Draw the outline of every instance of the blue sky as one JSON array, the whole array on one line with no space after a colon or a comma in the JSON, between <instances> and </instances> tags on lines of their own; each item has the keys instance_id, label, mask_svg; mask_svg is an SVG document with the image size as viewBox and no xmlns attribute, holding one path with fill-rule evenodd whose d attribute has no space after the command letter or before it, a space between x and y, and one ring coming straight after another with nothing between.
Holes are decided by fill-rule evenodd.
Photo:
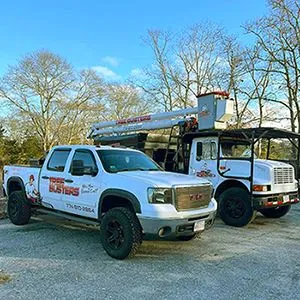
<instances>
[{"instance_id":1,"label":"blue sky","mask_svg":"<svg viewBox=\"0 0 300 300\"><path fill-rule=\"evenodd\" d=\"M243 34L240 25L263 15L267 9L265 0L190 0L180 1L176 0L126 1L109 0L105 1L87 0L82 1L74 0L52 0L48 1L28 0L11 0L1 2L0 19L0 76L4 73L9 65L15 64L17 60L27 53L41 49L46 49L57 53L68 59L76 68L94 67L108 79L125 79L132 71L151 63L151 52L148 47L143 44L142 37L146 35L148 29L157 29L170 30L175 32L191 25L201 22L210 21L222 25L231 33Z\"/></svg>"}]
</instances>

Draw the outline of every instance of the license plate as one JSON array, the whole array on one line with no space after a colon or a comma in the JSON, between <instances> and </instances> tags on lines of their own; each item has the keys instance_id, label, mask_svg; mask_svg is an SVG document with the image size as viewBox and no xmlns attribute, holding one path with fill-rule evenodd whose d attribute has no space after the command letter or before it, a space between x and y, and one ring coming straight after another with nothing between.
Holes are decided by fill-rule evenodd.
<instances>
[{"instance_id":1,"label":"license plate","mask_svg":"<svg viewBox=\"0 0 300 300\"><path fill-rule=\"evenodd\" d=\"M289 201L289 195L284 195L283 197L283 201L284 203Z\"/></svg>"},{"instance_id":2,"label":"license plate","mask_svg":"<svg viewBox=\"0 0 300 300\"><path fill-rule=\"evenodd\" d=\"M205 221L196 221L194 225L194 232L201 231L203 231L205 228Z\"/></svg>"}]
</instances>

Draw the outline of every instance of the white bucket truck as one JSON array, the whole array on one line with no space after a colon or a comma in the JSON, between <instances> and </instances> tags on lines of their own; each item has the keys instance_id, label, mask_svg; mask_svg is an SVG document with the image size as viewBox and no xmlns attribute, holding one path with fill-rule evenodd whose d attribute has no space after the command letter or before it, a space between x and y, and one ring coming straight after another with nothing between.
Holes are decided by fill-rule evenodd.
<instances>
[{"instance_id":1,"label":"white bucket truck","mask_svg":"<svg viewBox=\"0 0 300 300\"><path fill-rule=\"evenodd\" d=\"M218 202L220 216L225 223L232 226L245 226L254 218L257 211L261 212L265 217L278 218L283 216L290 210L291 205L299 202L298 191L299 153L299 134L289 131L272 128L262 128L226 129L226 123L233 115L233 101L226 92L214 92L198 96L197 107L180 110L118 120L97 123L92 126L89 135L96 143L105 144L119 144L129 147L140 149L150 156L167 170L185 173L207 179L212 183L214 190L214 196ZM291 162L276 161L270 159L271 149L270 145L277 139L282 139L291 145L296 156L295 160ZM255 152L259 143L267 147L265 158L257 158ZM170 136L149 133L150 130L157 130L171 128Z\"/></svg>"}]
</instances>

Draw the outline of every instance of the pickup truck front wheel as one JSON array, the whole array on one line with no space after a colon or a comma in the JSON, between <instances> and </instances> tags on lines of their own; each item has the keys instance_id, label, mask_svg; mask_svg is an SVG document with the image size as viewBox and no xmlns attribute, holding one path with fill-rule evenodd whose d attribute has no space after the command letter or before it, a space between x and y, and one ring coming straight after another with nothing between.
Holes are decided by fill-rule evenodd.
<instances>
[{"instance_id":1,"label":"pickup truck front wheel","mask_svg":"<svg viewBox=\"0 0 300 300\"><path fill-rule=\"evenodd\" d=\"M241 227L246 225L252 221L255 217L256 213L251 204L250 197L249 193L245 190L241 188L237 187L233 187L226 190L220 195L219 199L219 212L220 216L224 222L228 225L237 227Z\"/></svg>"},{"instance_id":2,"label":"pickup truck front wheel","mask_svg":"<svg viewBox=\"0 0 300 300\"><path fill-rule=\"evenodd\" d=\"M108 254L112 257L118 259L124 259L133 256L137 251L142 242L142 230L138 220L134 213L126 208L122 207L117 207L109 210L104 216L101 222L101 229L100 227L101 235L101 240L103 247Z\"/></svg>"},{"instance_id":3,"label":"pickup truck front wheel","mask_svg":"<svg viewBox=\"0 0 300 300\"><path fill-rule=\"evenodd\" d=\"M287 214L291 208L291 205L287 205L285 206L278 207L274 208L271 208L259 210L259 212L263 214L265 217L270 218L279 218Z\"/></svg>"},{"instance_id":4,"label":"pickup truck front wheel","mask_svg":"<svg viewBox=\"0 0 300 300\"><path fill-rule=\"evenodd\" d=\"M14 191L9 195L8 199L7 208L8 216L11 222L16 225L23 225L28 224L29 221L31 216L31 208L29 203L25 196L23 191Z\"/></svg>"}]
</instances>

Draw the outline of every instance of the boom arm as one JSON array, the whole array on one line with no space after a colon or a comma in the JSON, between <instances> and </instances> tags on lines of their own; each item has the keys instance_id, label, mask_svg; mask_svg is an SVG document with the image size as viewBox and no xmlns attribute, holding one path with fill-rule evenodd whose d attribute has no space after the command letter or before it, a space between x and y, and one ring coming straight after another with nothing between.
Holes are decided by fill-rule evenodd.
<instances>
[{"instance_id":1,"label":"boom arm","mask_svg":"<svg viewBox=\"0 0 300 300\"><path fill-rule=\"evenodd\" d=\"M198 96L198 106L174 111L152 114L130 118L100 122L92 125L88 138L93 138L100 135L120 134L125 133L144 130L146 131L150 130L171 128L181 122L186 121L189 115L198 115L200 123L199 125L199 129L210 129L215 127L226 126L225 122L232 116L233 106L232 100L228 99L228 93L224 92L214 92Z\"/></svg>"}]
</instances>

